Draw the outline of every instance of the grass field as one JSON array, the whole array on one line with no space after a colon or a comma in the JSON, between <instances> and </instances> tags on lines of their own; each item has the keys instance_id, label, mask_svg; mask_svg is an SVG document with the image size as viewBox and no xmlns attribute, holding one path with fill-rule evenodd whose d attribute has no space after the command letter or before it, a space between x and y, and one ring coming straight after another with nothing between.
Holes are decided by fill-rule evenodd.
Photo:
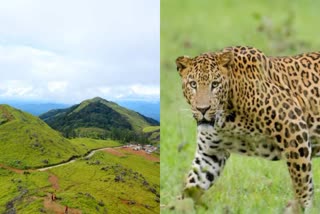
<instances>
[{"instance_id":1,"label":"grass field","mask_svg":"<svg viewBox=\"0 0 320 214\"><path fill-rule=\"evenodd\" d=\"M42 172L34 171L22 174L0 168L0 213L8 213L14 209L17 213L61 213L67 205L74 214L77 210L86 213L159 213L159 194L160 190L159 181L160 166L159 162L150 161L140 156L133 154L124 152L122 156L118 156L103 151L99 151L89 158L84 158L63 166ZM116 141L108 141L85 139L74 139L70 141L77 147L81 145L81 153L91 149L109 146L112 147L119 145ZM50 197L52 193L56 193L57 199L54 203ZM116 181L118 175L120 180Z\"/></svg>"},{"instance_id":2,"label":"grass field","mask_svg":"<svg viewBox=\"0 0 320 214\"><path fill-rule=\"evenodd\" d=\"M87 138L73 138L75 139L70 139L71 144L76 147L77 151L82 155L83 155L89 151L94 149L106 147L112 147L121 146L121 145L118 141L110 140L103 140Z\"/></svg>"},{"instance_id":3,"label":"grass field","mask_svg":"<svg viewBox=\"0 0 320 214\"><path fill-rule=\"evenodd\" d=\"M72 207L81 209L85 213L102 213L106 210L110 213L159 213L159 204L154 200L157 198L156 194L159 194L159 163L148 161L138 156L128 154L124 157L119 157L102 152L98 152L89 160L83 160L74 164L52 170L52 172L61 179L60 185L61 193L58 192L62 199L61 203ZM118 174L123 174L123 182L115 182L115 176ZM125 201L134 201L135 205L128 205ZM144 179L149 185L143 186ZM150 188L154 188L155 193L150 192ZM135 172L139 175L135 178ZM99 205L99 202L102 202L103 206ZM106 171L101 169L107 167Z\"/></svg>"},{"instance_id":4,"label":"grass field","mask_svg":"<svg viewBox=\"0 0 320 214\"><path fill-rule=\"evenodd\" d=\"M146 133L152 132L160 130L160 126L149 126L144 128L143 127L143 132Z\"/></svg>"},{"instance_id":5,"label":"grass field","mask_svg":"<svg viewBox=\"0 0 320 214\"><path fill-rule=\"evenodd\" d=\"M176 70L175 59L179 56L185 55L194 56L204 52L218 50L227 46L238 45L249 45L259 48L268 55L274 55L295 54L306 51L320 50L320 30L315 28L319 19L318 10L320 2L309 1L252 1L248 0L240 1L233 0L219 1L201 0L203 1L181 0L174 1L166 0L161 0L161 138L161 202L164 206L160 213L176 213L167 208L171 205L176 204L176 196L180 195L183 185L184 178L188 171L195 151L195 144L196 126L189 107L182 96L181 81ZM222 175L214 186L203 197L203 201L209 206L209 212L199 207L196 213L281 213L288 202L294 198L288 172L284 161L272 162L257 158L250 158L236 155L232 155L228 162ZM315 194L314 207L311 213L320 213L320 169L320 160L314 159L314 172Z\"/></svg>"}]
</instances>

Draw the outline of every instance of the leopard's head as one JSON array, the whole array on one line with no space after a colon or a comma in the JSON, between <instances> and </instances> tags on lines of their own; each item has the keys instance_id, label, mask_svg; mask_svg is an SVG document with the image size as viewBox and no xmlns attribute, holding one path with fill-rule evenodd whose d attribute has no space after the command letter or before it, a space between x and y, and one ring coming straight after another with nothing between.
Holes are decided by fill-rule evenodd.
<instances>
[{"instance_id":1,"label":"leopard's head","mask_svg":"<svg viewBox=\"0 0 320 214\"><path fill-rule=\"evenodd\" d=\"M191 58L186 56L178 57L176 60L177 69L182 79L182 87L184 95L191 107L194 117L198 123L207 122L214 122L216 115L222 113L226 107L229 95L229 79L232 67L233 67L233 61L234 57L232 51L226 52L208 53L203 54L194 58Z\"/></svg>"}]
</instances>

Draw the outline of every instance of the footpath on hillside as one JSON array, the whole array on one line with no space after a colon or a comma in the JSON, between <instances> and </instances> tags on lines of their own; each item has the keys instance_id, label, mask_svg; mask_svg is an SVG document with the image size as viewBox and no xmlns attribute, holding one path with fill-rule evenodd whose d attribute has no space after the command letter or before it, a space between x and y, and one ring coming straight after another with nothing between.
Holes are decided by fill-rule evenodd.
<instances>
[{"instance_id":1,"label":"footpath on hillside","mask_svg":"<svg viewBox=\"0 0 320 214\"><path fill-rule=\"evenodd\" d=\"M0 168L3 168L18 174L26 174L39 171L39 172L43 172L48 173L48 181L51 185L55 192L48 192L44 199L43 204L45 209L54 213L82 214L82 210L72 208L62 205L58 203L56 194L60 189L59 183L59 179L56 175L52 174L49 170L53 168L60 167L69 164L73 163L78 160L82 158L89 158L94 155L98 151L102 151L114 155L121 157L126 156L128 153L143 157L147 160L155 162L159 162L160 158L148 153L143 150L135 150L132 148L122 146L117 147L106 147L92 150L84 156L69 160L70 161L58 164L53 166L34 169L29 169L25 170L19 169L5 165L0 163Z\"/></svg>"}]
</instances>

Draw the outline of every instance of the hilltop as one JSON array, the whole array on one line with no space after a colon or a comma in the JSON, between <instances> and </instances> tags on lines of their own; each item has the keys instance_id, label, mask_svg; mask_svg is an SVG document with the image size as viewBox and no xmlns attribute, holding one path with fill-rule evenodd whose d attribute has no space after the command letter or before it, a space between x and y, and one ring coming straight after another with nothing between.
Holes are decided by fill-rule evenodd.
<instances>
[{"instance_id":1,"label":"hilltop","mask_svg":"<svg viewBox=\"0 0 320 214\"><path fill-rule=\"evenodd\" d=\"M143 128L150 126L158 126L160 122L136 112L123 107L113 102L97 97L92 99L86 100L69 108L52 110L44 114L40 115L41 119L54 129L60 131L65 137L80 137L103 138L101 139L110 138L117 139L124 137L123 141L136 140L143 137L142 132Z\"/></svg>"},{"instance_id":2,"label":"hilltop","mask_svg":"<svg viewBox=\"0 0 320 214\"><path fill-rule=\"evenodd\" d=\"M1 154L0 159L0 163L10 166L20 168L25 168L45 166L65 161L78 154L78 152L68 139L66 139L59 133L48 126L48 125L38 118L28 113L23 112L8 105L0 105L0 150Z\"/></svg>"}]
</instances>

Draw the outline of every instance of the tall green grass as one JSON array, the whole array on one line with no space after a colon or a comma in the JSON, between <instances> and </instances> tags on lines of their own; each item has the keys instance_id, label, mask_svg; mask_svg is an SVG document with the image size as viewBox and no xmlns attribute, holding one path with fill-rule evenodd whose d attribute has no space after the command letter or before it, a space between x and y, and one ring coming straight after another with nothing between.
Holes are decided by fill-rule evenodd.
<instances>
[{"instance_id":1,"label":"tall green grass","mask_svg":"<svg viewBox=\"0 0 320 214\"><path fill-rule=\"evenodd\" d=\"M106 210L110 213L159 213L159 204L154 200L158 197L147 189L153 186L158 194L159 192L159 178L160 168L159 163L149 161L139 156L128 154L124 157L119 157L102 151L97 153L88 160L77 161L73 164L67 165L60 168L56 168L50 171L60 178L59 183L61 190L56 193L62 198L61 204L80 209L85 213L102 213ZM115 182L115 174L111 167L117 165L120 166L121 170L126 171L126 176L124 176L124 182ZM127 171L131 169L134 172L141 174L150 185L149 187L142 186L141 179L130 179L131 174ZM129 205L125 204L120 200L128 200L135 201L136 205ZM101 169L107 166L110 167L107 171ZM146 209L145 204L151 207ZM103 206L99 205L99 202L102 202Z\"/></svg>"},{"instance_id":2,"label":"tall green grass","mask_svg":"<svg viewBox=\"0 0 320 214\"><path fill-rule=\"evenodd\" d=\"M196 131L196 126L189 107L182 96L181 81L176 70L175 60L178 56L185 55L194 56L204 52L219 50L227 46L238 45L247 45L257 47L269 55L296 54L305 51L320 50L320 31L317 27L319 18L318 10L320 3L309 0L305 1L273 0L267 1L234 0L218 1L204 0L200 1L184 0L171 1L167 0L161 0L161 138L161 203L165 206L176 203L176 196L180 195L183 187L182 183L189 169L195 151L196 143L195 139ZM294 198L289 175L284 161L272 162L257 158L252 158L235 155L231 155L221 176L215 185L203 195L203 201L210 207L208 211L198 207L197 213L281 213L288 201ZM313 160L314 168L315 197L314 206L312 213L318 213L320 209L320 160ZM175 213L167 208L163 208L160 213ZM288 35L282 32L284 29L290 32ZM278 44L287 44L281 49ZM262 25L264 30L259 29Z\"/></svg>"}]
</instances>

